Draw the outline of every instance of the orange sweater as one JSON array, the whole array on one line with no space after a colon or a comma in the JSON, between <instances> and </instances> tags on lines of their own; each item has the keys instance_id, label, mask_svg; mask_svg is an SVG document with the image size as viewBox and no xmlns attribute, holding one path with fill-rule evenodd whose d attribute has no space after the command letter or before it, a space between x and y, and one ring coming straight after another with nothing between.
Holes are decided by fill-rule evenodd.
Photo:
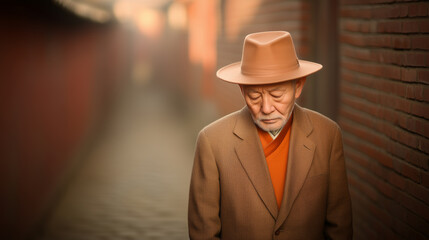
<instances>
[{"instance_id":1,"label":"orange sweater","mask_svg":"<svg viewBox=\"0 0 429 240\"><path fill-rule=\"evenodd\" d=\"M291 123L292 125L292 116L289 120L275 140L273 140L269 133L262 130L258 128L258 132L264 151L274 190L276 197L278 207L280 208L283 196L286 176L287 165L289 146Z\"/></svg>"}]
</instances>

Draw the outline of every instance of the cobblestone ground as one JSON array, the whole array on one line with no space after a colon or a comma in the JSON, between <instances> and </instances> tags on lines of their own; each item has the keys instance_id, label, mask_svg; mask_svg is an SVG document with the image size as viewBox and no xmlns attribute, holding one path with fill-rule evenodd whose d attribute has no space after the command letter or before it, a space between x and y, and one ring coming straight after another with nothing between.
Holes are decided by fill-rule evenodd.
<instances>
[{"instance_id":1,"label":"cobblestone ground","mask_svg":"<svg viewBox=\"0 0 429 240\"><path fill-rule=\"evenodd\" d=\"M39 239L52 240L135 239L188 239L187 232L187 204L190 174L192 164L194 144L195 131L190 131L183 122L179 115L175 115L168 98L150 89L144 90L131 90L119 104L103 135L90 152L88 159L84 160L85 164L78 173L45 226L43 236Z\"/></svg>"}]
</instances>

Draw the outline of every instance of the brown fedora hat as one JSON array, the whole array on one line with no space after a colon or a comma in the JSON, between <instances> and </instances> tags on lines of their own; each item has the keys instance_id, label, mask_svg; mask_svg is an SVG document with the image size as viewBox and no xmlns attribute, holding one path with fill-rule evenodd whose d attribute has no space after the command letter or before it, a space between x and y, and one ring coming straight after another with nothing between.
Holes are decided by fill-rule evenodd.
<instances>
[{"instance_id":1,"label":"brown fedora hat","mask_svg":"<svg viewBox=\"0 0 429 240\"><path fill-rule=\"evenodd\" d=\"M283 31L272 31L268 32L260 32L247 35L244 42L242 57L241 62L237 62L226 66L217 71L217 76L221 79L228 82L248 85L276 83L299 78L307 76L321 69L322 65L315 63L298 59L295 50L291 35L287 32Z\"/></svg>"}]
</instances>

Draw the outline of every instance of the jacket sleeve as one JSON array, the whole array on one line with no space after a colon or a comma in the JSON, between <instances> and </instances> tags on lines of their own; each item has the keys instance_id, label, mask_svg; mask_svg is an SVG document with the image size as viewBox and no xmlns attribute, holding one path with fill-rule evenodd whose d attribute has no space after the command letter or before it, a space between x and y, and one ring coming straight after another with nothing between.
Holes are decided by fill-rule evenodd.
<instances>
[{"instance_id":1,"label":"jacket sleeve","mask_svg":"<svg viewBox=\"0 0 429 240\"><path fill-rule=\"evenodd\" d=\"M337 126L335 135L331 150L330 159L329 187L326 219L325 228L325 239L352 239L352 216L351 203L345 166L345 160L343 150L341 131L339 127Z\"/></svg>"},{"instance_id":2,"label":"jacket sleeve","mask_svg":"<svg viewBox=\"0 0 429 240\"><path fill-rule=\"evenodd\" d=\"M219 215L220 207L220 196L219 173L215 158L209 141L204 132L205 131L201 131L198 137L195 154L190 186L189 202L188 209L188 221L189 235L190 239L220 239L221 224Z\"/></svg>"}]
</instances>

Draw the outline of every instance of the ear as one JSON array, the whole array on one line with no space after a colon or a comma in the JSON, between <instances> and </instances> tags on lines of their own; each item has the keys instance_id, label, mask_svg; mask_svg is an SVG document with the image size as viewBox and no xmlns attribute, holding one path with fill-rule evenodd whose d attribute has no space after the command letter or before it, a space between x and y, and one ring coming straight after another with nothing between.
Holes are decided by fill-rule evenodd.
<instances>
[{"instance_id":1,"label":"ear","mask_svg":"<svg viewBox=\"0 0 429 240\"><path fill-rule=\"evenodd\" d=\"M306 77L302 77L304 78L297 79L295 83L296 84L295 97L297 99L299 98L302 92L302 90L306 81Z\"/></svg>"}]
</instances>

